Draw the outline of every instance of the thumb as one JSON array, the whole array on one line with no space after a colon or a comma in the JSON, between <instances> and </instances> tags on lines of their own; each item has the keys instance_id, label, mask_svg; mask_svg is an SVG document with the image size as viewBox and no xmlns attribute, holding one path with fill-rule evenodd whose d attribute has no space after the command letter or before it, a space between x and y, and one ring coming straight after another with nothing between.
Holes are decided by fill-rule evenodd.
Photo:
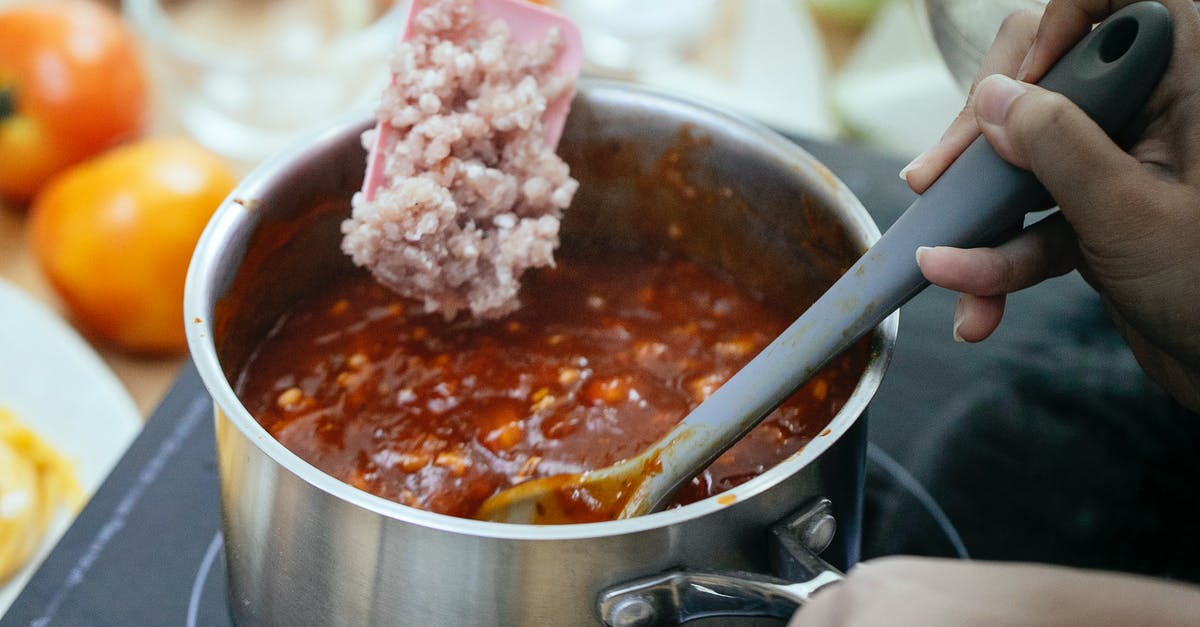
<instances>
[{"instance_id":1,"label":"thumb","mask_svg":"<svg viewBox=\"0 0 1200 627\"><path fill-rule=\"evenodd\" d=\"M1010 163L1032 171L1051 194L1085 245L1115 253L1130 242L1131 236L1147 230L1148 199L1153 198L1160 183L1150 172L1120 148L1081 110L1062 95L1000 75L992 75L979 82L975 92L975 113L981 130L997 153ZM1143 234L1151 238L1152 231Z\"/></svg>"}]
</instances>

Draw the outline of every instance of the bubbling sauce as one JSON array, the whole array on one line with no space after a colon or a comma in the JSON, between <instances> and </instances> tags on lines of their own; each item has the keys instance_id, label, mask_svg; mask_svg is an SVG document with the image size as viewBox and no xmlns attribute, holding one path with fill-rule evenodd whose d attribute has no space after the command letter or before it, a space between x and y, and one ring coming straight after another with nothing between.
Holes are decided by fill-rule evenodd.
<instances>
[{"instance_id":1,"label":"bubbling sauce","mask_svg":"<svg viewBox=\"0 0 1200 627\"><path fill-rule=\"evenodd\" d=\"M772 307L692 262L661 255L576 245L559 250L556 267L531 271L523 280L520 309L501 320L480 320L464 316L449 321L375 283L366 273L336 283L290 310L246 363L235 386L245 406L277 440L317 468L353 486L409 506L469 518L490 495L528 479L600 468L641 452L664 434L782 331L798 313ZM675 506L711 496L751 479L796 452L817 435L846 402L866 362L867 344L861 341L810 380L766 420L685 487L676 497Z\"/></svg>"}]
</instances>

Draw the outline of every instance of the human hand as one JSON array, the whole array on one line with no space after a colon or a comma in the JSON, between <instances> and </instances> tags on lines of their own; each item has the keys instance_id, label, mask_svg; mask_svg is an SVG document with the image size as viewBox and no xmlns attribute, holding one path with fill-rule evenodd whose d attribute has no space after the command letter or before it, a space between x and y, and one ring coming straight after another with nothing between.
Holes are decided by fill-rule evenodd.
<instances>
[{"instance_id":1,"label":"human hand","mask_svg":"<svg viewBox=\"0 0 1200 627\"><path fill-rule=\"evenodd\" d=\"M857 627L908 625L1181 625L1194 623L1200 614L1200 589L1191 586L1128 575L1038 565L978 562L908 557L891 557L864 562L850 571L844 581L822 589L792 617L789 627L853 625Z\"/></svg>"},{"instance_id":2,"label":"human hand","mask_svg":"<svg viewBox=\"0 0 1200 627\"><path fill-rule=\"evenodd\" d=\"M1006 20L983 62L968 103L937 144L901 172L914 191L921 194L982 131L998 154L1013 164L1033 171L1062 209L995 248L959 249L943 247L918 250L918 264L931 283L963 293L955 313L954 337L971 343L987 338L1000 324L1007 294L1076 269L1099 292L1104 305L1144 370L1182 403L1200 412L1200 14L1190 0L1160 0L1172 13L1175 35L1173 54L1163 79L1129 132L1129 154L1120 149L1083 112L1061 96L1031 85L1097 22L1133 0L1050 0L1040 21L1034 14L1018 13Z\"/></svg>"}]
</instances>

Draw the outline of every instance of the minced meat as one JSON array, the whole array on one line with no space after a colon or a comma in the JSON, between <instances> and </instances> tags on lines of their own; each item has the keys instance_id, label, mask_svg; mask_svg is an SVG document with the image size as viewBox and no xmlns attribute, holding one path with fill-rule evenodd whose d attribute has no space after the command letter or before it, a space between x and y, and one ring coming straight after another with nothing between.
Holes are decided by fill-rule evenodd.
<instances>
[{"instance_id":1,"label":"minced meat","mask_svg":"<svg viewBox=\"0 0 1200 627\"><path fill-rule=\"evenodd\" d=\"M384 136L385 182L369 200L362 192L353 199L352 217L343 222L343 250L393 291L423 301L428 312L439 311L448 318L467 308L476 317L497 318L516 309L520 276L528 268L552 265L562 211L569 205L578 185L564 161L544 142L542 116L548 103L573 88L573 78L550 73L563 41L555 28L541 41L523 45L510 41L507 24L478 14L472 2L434 0L414 17L408 36L395 50L390 64L395 80L385 91L377 116ZM375 142L374 129L363 135L367 146Z\"/></svg>"}]
</instances>

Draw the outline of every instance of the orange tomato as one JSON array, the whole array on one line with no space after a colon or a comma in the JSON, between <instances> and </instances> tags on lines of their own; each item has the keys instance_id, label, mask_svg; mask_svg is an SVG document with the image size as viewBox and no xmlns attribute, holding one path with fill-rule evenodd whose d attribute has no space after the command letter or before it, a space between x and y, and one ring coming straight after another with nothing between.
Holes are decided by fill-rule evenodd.
<instances>
[{"instance_id":1,"label":"orange tomato","mask_svg":"<svg viewBox=\"0 0 1200 627\"><path fill-rule=\"evenodd\" d=\"M61 0L32 2L0 9L0 196L26 201L55 173L140 132L148 115L148 85L138 55L135 38L113 10L89 0Z\"/></svg>"},{"instance_id":2,"label":"orange tomato","mask_svg":"<svg viewBox=\"0 0 1200 627\"><path fill-rule=\"evenodd\" d=\"M35 257L81 329L90 335L138 353L170 353L185 349L182 303L184 282L191 254L209 217L235 185L235 176L224 161L186 138L154 138L127 144L70 169L50 181L32 203L30 211L30 233Z\"/></svg>"}]
</instances>

